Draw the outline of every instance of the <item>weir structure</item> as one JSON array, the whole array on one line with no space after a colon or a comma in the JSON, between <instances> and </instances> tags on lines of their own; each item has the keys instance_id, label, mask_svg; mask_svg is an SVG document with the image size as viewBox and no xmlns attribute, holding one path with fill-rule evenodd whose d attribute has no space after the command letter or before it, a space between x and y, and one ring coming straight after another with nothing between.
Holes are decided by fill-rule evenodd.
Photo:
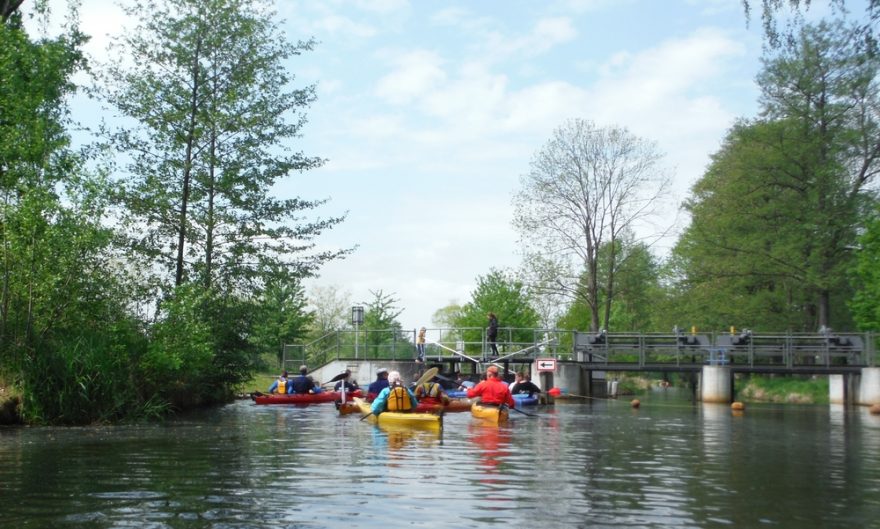
<instances>
[{"instance_id":1,"label":"weir structure","mask_svg":"<svg viewBox=\"0 0 880 529\"><path fill-rule=\"evenodd\" d=\"M441 372L451 376L458 371L474 379L490 364L498 365L508 372L528 370L542 388L559 387L569 394L593 397L607 396L609 372L684 373L698 400L725 403L734 400L736 375L746 373L829 376L829 398L832 403L869 405L880 404L880 370L874 333L838 333L825 329L817 333L763 333L735 329L722 333L702 333L675 328L671 333L591 333L554 329L500 329L497 344L499 355L491 356L484 328L437 328L428 330L426 363L441 366ZM363 330L337 331L307 344L284 346L284 367L290 371L300 364L310 365L320 379L329 379L340 370L351 369L359 381L371 381L377 368L397 369L406 377L425 367L416 363L416 330Z\"/></svg>"}]
</instances>

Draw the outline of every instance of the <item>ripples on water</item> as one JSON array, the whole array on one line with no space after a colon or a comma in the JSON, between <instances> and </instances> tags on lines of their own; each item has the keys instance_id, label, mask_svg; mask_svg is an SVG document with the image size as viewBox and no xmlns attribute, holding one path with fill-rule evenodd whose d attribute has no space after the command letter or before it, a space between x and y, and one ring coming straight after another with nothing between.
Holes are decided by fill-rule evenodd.
<instances>
[{"instance_id":1,"label":"ripples on water","mask_svg":"<svg viewBox=\"0 0 880 529\"><path fill-rule=\"evenodd\" d=\"M498 427L481 425L467 413L446 414L443 432L385 431L354 416L338 417L331 404L306 407L257 406L247 400L157 425L75 428L17 428L0 431L0 527L153 527L157 528L334 527L384 528L400 525L434 527L880 527L880 419L859 408L782 406L753 406L737 417L725 406L693 405L667 393L652 393L636 411L624 401L571 402L527 410L539 418L513 413L511 424Z\"/></svg>"}]
</instances>

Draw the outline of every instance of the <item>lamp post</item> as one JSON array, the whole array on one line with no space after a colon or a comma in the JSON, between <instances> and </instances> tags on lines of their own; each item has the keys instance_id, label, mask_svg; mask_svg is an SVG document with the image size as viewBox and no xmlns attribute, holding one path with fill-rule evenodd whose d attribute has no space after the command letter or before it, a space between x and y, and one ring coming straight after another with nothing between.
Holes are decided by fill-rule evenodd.
<instances>
[{"instance_id":1,"label":"lamp post","mask_svg":"<svg viewBox=\"0 0 880 529\"><path fill-rule=\"evenodd\" d=\"M364 308L361 306L353 306L352 309L352 323L355 327L355 359L359 358L358 357L358 326L364 322Z\"/></svg>"}]
</instances>

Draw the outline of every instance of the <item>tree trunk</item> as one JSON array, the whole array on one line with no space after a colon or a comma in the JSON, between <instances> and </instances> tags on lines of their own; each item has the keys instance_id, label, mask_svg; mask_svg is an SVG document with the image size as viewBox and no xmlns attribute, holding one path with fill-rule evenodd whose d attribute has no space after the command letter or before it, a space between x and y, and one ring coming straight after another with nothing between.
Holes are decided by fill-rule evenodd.
<instances>
[{"instance_id":1,"label":"tree trunk","mask_svg":"<svg viewBox=\"0 0 880 529\"><path fill-rule=\"evenodd\" d=\"M192 176L193 162L193 148L195 140L195 131L198 107L198 97L200 85L199 69L199 61L201 46L201 38L197 38L193 62L193 85L191 95L190 120L187 135L187 141L184 170L179 224L178 241L175 286L180 286L183 280L184 262L184 248L186 233L187 210L190 191L190 181Z\"/></svg>"}]
</instances>

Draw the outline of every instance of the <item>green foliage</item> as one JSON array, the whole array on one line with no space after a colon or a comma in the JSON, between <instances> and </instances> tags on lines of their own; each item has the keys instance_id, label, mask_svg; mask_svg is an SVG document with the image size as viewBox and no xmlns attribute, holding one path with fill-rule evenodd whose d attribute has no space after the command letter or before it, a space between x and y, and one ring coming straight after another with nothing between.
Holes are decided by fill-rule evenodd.
<instances>
[{"instance_id":1,"label":"green foliage","mask_svg":"<svg viewBox=\"0 0 880 529\"><path fill-rule=\"evenodd\" d=\"M865 331L877 331L880 327L880 217L875 213L867 223L865 231L859 239L859 246L856 252L856 264L853 270L854 279L858 282L858 289L850 305L855 320L860 330Z\"/></svg>"},{"instance_id":2,"label":"green foliage","mask_svg":"<svg viewBox=\"0 0 880 529\"><path fill-rule=\"evenodd\" d=\"M110 136L113 146L129 156L129 178L120 197L132 247L155 268L166 268L165 288L193 280L228 291L259 288L265 276L281 266L300 276L312 274L323 262L345 255L346 251L314 251L314 238L343 220L335 217L307 223L303 214L324 203L296 198L278 199L274 185L291 174L321 166L322 160L291 149L305 122L304 110L315 100L314 86L291 89L292 77L286 64L289 59L313 48L313 41L292 44L284 40L266 0L165 0L161 2L136 1L128 12L141 23L137 30L126 32L117 44L120 57L108 65L104 73L104 97L132 122Z\"/></svg>"},{"instance_id":3,"label":"green foliage","mask_svg":"<svg viewBox=\"0 0 880 529\"><path fill-rule=\"evenodd\" d=\"M255 309L259 317L254 321L253 342L260 351L272 351L276 353L278 362L282 362L285 344L303 343L315 321L315 313L307 309L308 301L305 296L305 291L298 278L280 272L276 277L270 279L257 302Z\"/></svg>"},{"instance_id":4,"label":"green foliage","mask_svg":"<svg viewBox=\"0 0 880 529\"><path fill-rule=\"evenodd\" d=\"M738 380L736 384L741 387L737 392L737 397L747 401L804 404L827 404L829 400L829 387L828 377L811 377L789 376L784 377L772 376L759 376L753 375L742 381Z\"/></svg>"},{"instance_id":5,"label":"green foliage","mask_svg":"<svg viewBox=\"0 0 880 529\"><path fill-rule=\"evenodd\" d=\"M368 358L388 358L411 357L414 346L413 342L409 340L407 334L403 332L402 327L397 319L403 310L397 307L399 300L394 298L392 294L385 294L382 290L369 292L374 296L372 300L361 303L367 307L364 314L363 333L363 344Z\"/></svg>"},{"instance_id":6,"label":"green foliage","mask_svg":"<svg viewBox=\"0 0 880 529\"><path fill-rule=\"evenodd\" d=\"M455 318L455 326L466 329L463 333L463 338L466 343L466 350L472 352L481 352L484 335L484 330L488 324L488 312L494 312L499 320L498 345L503 348L505 342L511 342L517 349L523 344L533 344L536 338L531 329L538 327L540 319L537 313L531 306L523 283L508 273L493 269L486 275L477 277L477 287L471 294L471 301L462 306L460 314Z\"/></svg>"},{"instance_id":7,"label":"green foliage","mask_svg":"<svg viewBox=\"0 0 880 529\"><path fill-rule=\"evenodd\" d=\"M845 274L853 259L851 248L875 197L870 188L876 170L877 150L880 140L876 111L879 101L872 84L878 70L878 58L864 53L853 40L852 33L838 23L804 27L797 41L786 45L767 58L758 82L762 89L763 118L735 126L704 177L693 187L693 197L685 204L693 220L674 250L675 299L687 308L683 315L700 327L723 328L731 325L770 330L814 331L822 325L846 330L852 323L845 303L851 293Z\"/></svg>"}]
</instances>

